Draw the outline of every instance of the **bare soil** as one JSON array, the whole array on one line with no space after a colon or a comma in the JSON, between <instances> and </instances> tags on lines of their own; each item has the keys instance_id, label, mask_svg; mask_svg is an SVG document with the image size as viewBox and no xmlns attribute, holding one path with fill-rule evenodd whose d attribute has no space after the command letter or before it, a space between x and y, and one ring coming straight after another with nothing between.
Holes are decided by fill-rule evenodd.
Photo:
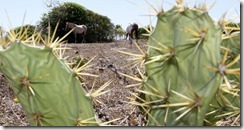
<instances>
[{"instance_id":1,"label":"bare soil","mask_svg":"<svg viewBox=\"0 0 244 130\"><path fill-rule=\"evenodd\" d=\"M124 74L133 75L137 74L135 67L132 67L131 61L127 60L131 57L130 56L117 52L117 50L138 53L138 51L135 45L124 41L117 41L110 43L104 43L82 44L76 44L68 45L73 49L67 50L67 54L71 57L74 57L78 55L82 56L87 59L92 59L95 55L95 59L91 63L92 66L88 69L86 71L92 74L100 76L96 78L85 76L84 80L87 86L87 89L90 90L94 81L95 83L96 90L105 83L111 80L114 81L104 90L111 90L107 93L98 97L98 100L102 103L94 103L94 106L96 113L100 119L104 122L120 118L119 120L112 123L112 125L129 126L141 126L145 125L145 118L139 111L138 107L130 104L126 103L128 101L127 97L131 97L130 93L134 92L134 88L127 88L124 86L134 83L134 81L119 74L119 72ZM145 50L146 50L146 43L140 40L139 46Z\"/></svg>"},{"instance_id":2,"label":"bare soil","mask_svg":"<svg viewBox=\"0 0 244 130\"><path fill-rule=\"evenodd\" d=\"M86 72L100 76L98 77L83 76L85 84L87 91L90 91L92 89L92 85L95 81L94 91L107 82L111 80L114 81L104 90L111 90L105 94L98 97L99 102L94 103L94 108L97 115L102 122L105 122L120 118L116 121L110 125L131 126L145 126L145 118L140 112L137 106L131 105L125 102L128 101L127 97L130 97L130 93L134 92L134 88L125 88L125 86L133 83L134 81L119 74L119 72L130 75L135 75L137 72L135 68L136 67L132 68L131 61L128 61L129 57L128 55L125 55L118 52L115 50L120 50L130 52L139 53L134 44L130 44L125 41L117 41L109 43L103 43L81 44L68 44L67 47L73 49L67 49L64 57L69 56L66 60L71 61L75 57L81 56L89 60L95 57L95 59L90 63L91 67L85 70ZM20 103L15 101L15 95L6 81L3 75L0 75L0 125L7 126L27 126L29 125L26 119L25 113L22 110ZM139 41L139 46L145 50L146 50L145 42Z\"/></svg>"}]
</instances>

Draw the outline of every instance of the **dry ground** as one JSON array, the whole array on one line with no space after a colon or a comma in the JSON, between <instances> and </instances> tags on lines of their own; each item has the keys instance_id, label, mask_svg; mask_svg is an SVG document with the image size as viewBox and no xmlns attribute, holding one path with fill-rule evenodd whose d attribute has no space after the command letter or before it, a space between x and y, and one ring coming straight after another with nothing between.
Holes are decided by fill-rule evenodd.
<instances>
[{"instance_id":1,"label":"dry ground","mask_svg":"<svg viewBox=\"0 0 244 130\"><path fill-rule=\"evenodd\" d=\"M134 92L134 88L126 88L125 86L134 82L134 81L117 73L119 72L130 75L136 75L138 74L135 68L130 65L131 61L128 61L129 56L119 53L115 50L120 50L137 53L139 52L133 44L131 45L122 41L116 41L111 43L105 43L83 44L70 44L67 46L73 49L67 50L65 54L67 56L69 56L69 60L76 56L82 56L88 59L90 59L96 56L94 60L91 63L93 66L86 70L90 73L95 74L100 76L96 78L92 77L84 77L85 81L86 89L90 90L93 82L95 82L95 90L101 86L108 81L113 80L113 81L106 89L112 90L98 98L101 103L94 104L94 108L98 117L104 122L118 118L122 118L112 124L112 125L127 126L145 126L145 116L139 111L138 107L125 103L128 101L127 97L130 97L130 92ZM24 112L23 112L19 103L14 101L15 96L6 81L3 75L0 75L0 125L9 126L28 126ZM138 45L146 51L145 41L140 41ZM232 123L224 123L224 120L221 125L227 126ZM231 122L231 119L228 119L228 122Z\"/></svg>"},{"instance_id":2,"label":"dry ground","mask_svg":"<svg viewBox=\"0 0 244 130\"><path fill-rule=\"evenodd\" d=\"M121 50L131 52L138 52L135 46L124 42L126 41L116 41L111 43L104 43L82 44L69 44L68 47L73 49L66 50L65 56L69 56L68 60L70 61L73 57L81 56L87 59L90 59L96 56L94 60L92 60L90 68L85 71L100 76L96 78L86 76L84 78L86 89L90 90L93 83L95 82L95 89L97 89L105 83L111 80L113 81L106 89L112 90L98 98L101 103L94 104L94 108L98 117L104 122L119 118L122 118L111 125L130 126L141 126L145 125L145 118L139 111L137 107L126 103L127 98L134 89L132 88L125 88L126 85L134 83L133 81L123 76L119 75L119 72L131 75L136 73L135 69L128 65L131 62L127 60L129 56L119 53L115 50ZM15 96L13 92L5 80L4 76L1 74L0 81L0 125L9 126L27 126L28 124L26 117L19 103L14 101ZM140 41L140 45L145 51L146 49L145 42Z\"/></svg>"},{"instance_id":3,"label":"dry ground","mask_svg":"<svg viewBox=\"0 0 244 130\"><path fill-rule=\"evenodd\" d=\"M87 70L90 73L95 74L100 76L98 78L90 77L85 77L86 84L88 89L90 89L94 81L96 89L101 86L105 83L111 80L114 81L105 89L111 91L99 97L99 101L103 102L94 104L96 113L100 119L104 122L115 119L120 118L121 119L113 123L114 125L127 126L140 126L145 125L145 120L142 114L139 112L137 107L125 102L129 100L126 98L130 96L130 92L133 92L134 88L125 88L125 86L133 83L133 81L119 74L119 72L130 75L137 73L135 69L130 65L131 61L128 62L129 56L119 53L115 50L120 50L137 53L138 51L135 45L130 45L129 43L125 43L125 41L115 41L117 42L107 43L83 44L76 44L70 45L73 49L67 51L67 54L72 57L80 55L88 59L90 59L96 56L94 60L91 63L92 67ZM139 46L145 50L146 50L145 42L140 41Z\"/></svg>"}]
</instances>

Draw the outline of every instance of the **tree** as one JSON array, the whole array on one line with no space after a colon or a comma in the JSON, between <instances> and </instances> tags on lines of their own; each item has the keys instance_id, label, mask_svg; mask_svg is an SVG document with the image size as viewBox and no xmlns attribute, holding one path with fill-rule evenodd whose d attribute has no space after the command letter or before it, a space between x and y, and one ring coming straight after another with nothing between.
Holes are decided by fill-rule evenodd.
<instances>
[{"instance_id":1,"label":"tree","mask_svg":"<svg viewBox=\"0 0 244 130\"><path fill-rule=\"evenodd\" d=\"M22 30L22 31L26 31L26 33L27 37L28 37L32 36L36 29L36 26L28 24L27 25L21 26L15 28L14 31L19 32Z\"/></svg>"},{"instance_id":2,"label":"tree","mask_svg":"<svg viewBox=\"0 0 244 130\"><path fill-rule=\"evenodd\" d=\"M89 10L82 6L76 3L68 2L66 2L62 4L53 8L47 13L43 14L39 25L43 32L47 32L48 26L49 21L52 32L58 22L59 26L56 33L57 37L61 37L65 35L69 30L65 30L65 23L67 22L71 22L77 24L83 24L87 26L88 28L86 38L86 42L92 42L111 41L113 38L113 29L114 25L113 25L108 17L100 15L94 12ZM68 42L74 42L74 35L71 33L67 38ZM77 35L77 42L81 42L82 38L82 37Z\"/></svg>"},{"instance_id":3,"label":"tree","mask_svg":"<svg viewBox=\"0 0 244 130\"><path fill-rule=\"evenodd\" d=\"M0 26L0 38L2 38L4 33L4 31L3 27Z\"/></svg>"},{"instance_id":4,"label":"tree","mask_svg":"<svg viewBox=\"0 0 244 130\"><path fill-rule=\"evenodd\" d=\"M236 23L232 22L227 25L229 27L229 31L231 31L228 33L234 33L232 32L240 31L240 23ZM225 33L225 32L224 31L224 33Z\"/></svg>"},{"instance_id":5,"label":"tree","mask_svg":"<svg viewBox=\"0 0 244 130\"><path fill-rule=\"evenodd\" d=\"M13 37L17 37L17 39L18 39L23 42L23 41L28 42L26 41L30 41L30 38L35 38L36 42L40 43L38 42L41 40L41 36L39 32L39 30L37 30L37 27L33 25L27 24L26 25L20 26L13 29L8 30L7 32L2 29L4 28L0 27L0 42L1 42L3 46L7 46L8 45L10 41L13 42L12 40L16 38Z\"/></svg>"},{"instance_id":6,"label":"tree","mask_svg":"<svg viewBox=\"0 0 244 130\"><path fill-rule=\"evenodd\" d=\"M148 26L142 27L138 29L139 35L139 39L147 39L150 37L146 36L144 35L149 33L146 31L148 30L151 31L155 28L151 27L150 26L149 24ZM147 30L146 30L146 29L147 29Z\"/></svg>"},{"instance_id":7,"label":"tree","mask_svg":"<svg viewBox=\"0 0 244 130\"><path fill-rule=\"evenodd\" d=\"M120 26L122 25L116 25L115 28L115 40L119 40L123 39L123 37L125 34L125 29L124 31L122 27Z\"/></svg>"}]
</instances>

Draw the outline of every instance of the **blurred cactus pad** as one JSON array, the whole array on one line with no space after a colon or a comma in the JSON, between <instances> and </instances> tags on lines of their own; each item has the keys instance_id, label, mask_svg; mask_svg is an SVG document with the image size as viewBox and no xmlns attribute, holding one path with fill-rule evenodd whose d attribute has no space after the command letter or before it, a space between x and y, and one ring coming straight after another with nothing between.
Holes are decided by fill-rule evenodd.
<instances>
[{"instance_id":1,"label":"blurred cactus pad","mask_svg":"<svg viewBox=\"0 0 244 130\"><path fill-rule=\"evenodd\" d=\"M91 98L88 93L84 90L81 82L79 81L78 74L81 69L77 71L80 67L75 67L75 70L70 68L59 52L63 52L65 48L58 45L63 43L62 39L54 39L54 35L49 35L45 41L35 33L29 37L25 37L26 30L24 29L18 32L9 32L8 41L1 41L0 60L1 67L0 69L10 84L23 108L28 118L29 124L32 126L79 126L81 125L94 126L98 125L96 120ZM41 40L44 44L40 44Z\"/></svg>"}]
</instances>

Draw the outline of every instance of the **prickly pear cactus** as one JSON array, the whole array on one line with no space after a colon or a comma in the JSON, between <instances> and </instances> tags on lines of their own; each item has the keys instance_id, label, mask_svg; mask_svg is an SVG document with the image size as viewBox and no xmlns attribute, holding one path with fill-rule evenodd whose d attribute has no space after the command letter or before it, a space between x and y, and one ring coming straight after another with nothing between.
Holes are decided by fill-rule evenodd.
<instances>
[{"instance_id":1,"label":"prickly pear cactus","mask_svg":"<svg viewBox=\"0 0 244 130\"><path fill-rule=\"evenodd\" d=\"M118 51L135 57L136 63L145 64L144 68L145 72L140 72L140 77L135 77L122 74L122 75L140 82L142 86L137 88L137 93L131 94L135 99L131 98L130 104L138 105L148 118L147 125L150 126L195 126L212 125L222 117L226 115L236 115L240 114L240 108L238 80L240 68L238 68L240 55L237 51L235 58L229 60L228 52L231 50L222 46L223 40L231 38L233 36L223 36L224 31L226 35L226 22L215 22L207 13L208 9L206 5L200 6L196 6L193 8L188 7L182 0L176 0L177 5L166 12L160 9L157 13L158 20L155 28L151 33L149 30L148 50L145 52L138 48L142 54L135 54ZM237 82L230 84L228 77L235 77ZM224 111L222 107L226 106L229 108ZM130 85L131 86L138 86L138 84ZM235 74L231 76L228 74ZM135 43L137 47L139 46ZM226 61L228 57L228 62Z\"/></svg>"},{"instance_id":2,"label":"prickly pear cactus","mask_svg":"<svg viewBox=\"0 0 244 130\"><path fill-rule=\"evenodd\" d=\"M235 25L231 22L227 21L228 22L221 22L223 20L220 20L220 25L226 25L224 26L223 26L224 34L222 35L223 39L221 45L222 49L221 54L223 58L220 65L225 67L224 75L222 73L223 81L220 87L212 101L209 106L210 107L208 111L208 113L206 113L205 121L205 125L216 125L214 124L220 122L225 118L232 118L233 122L232 121L229 125L233 126L238 123L239 118L240 120L240 29L239 25Z\"/></svg>"},{"instance_id":3,"label":"prickly pear cactus","mask_svg":"<svg viewBox=\"0 0 244 130\"><path fill-rule=\"evenodd\" d=\"M0 57L1 71L6 77L19 100L27 116L29 122L31 126L74 126L81 125L94 126L98 125L95 119L95 115L91 98L88 93L84 89L77 77L77 73L68 66L65 61L58 58L54 50L58 49L57 45L62 39L58 39L50 44L45 44L45 46L40 47L35 44L36 40L31 41L33 45L22 43L28 40L23 41L20 38L20 41L10 41L7 47L2 48L0 51ZM12 40L21 37L15 33L16 34ZM49 41L54 38L49 37Z\"/></svg>"},{"instance_id":4,"label":"prickly pear cactus","mask_svg":"<svg viewBox=\"0 0 244 130\"><path fill-rule=\"evenodd\" d=\"M168 11L159 15L157 25L148 42L149 46L148 55L148 61L146 67L148 79L147 83L156 88L161 98L157 96L146 96L146 101L155 102L149 106L150 110L148 124L153 126L157 125L174 126L199 126L203 125L205 114L209 106L208 105L214 96L220 85L221 81L221 76L206 67L213 66L218 66L219 61L221 61L220 52L221 35L222 33L221 28L210 18L208 14L198 10L190 9L183 5L179 5ZM145 85L144 87L145 91L154 92L154 90Z\"/></svg>"},{"instance_id":5,"label":"prickly pear cactus","mask_svg":"<svg viewBox=\"0 0 244 130\"><path fill-rule=\"evenodd\" d=\"M226 97L220 99L230 99L230 102L236 101L231 109L236 108L238 114L238 96L233 97L227 96L222 92L221 97L219 92L223 82L226 78L226 74L238 74L239 69L231 70L230 66L238 60L238 55L234 62L225 65L226 55L222 57L221 52L221 46L223 29L217 22L213 21L204 8L195 8L191 9L185 5L182 1L178 1L178 5L166 12L158 15L158 21L155 30L150 36L149 40L148 59L146 62L146 73L147 79L143 90L150 93L158 93L154 96L145 94L145 101L150 103L147 105L148 113L148 125L153 126L157 125L170 126L200 126L204 125L204 121L209 120L206 118L206 113L210 111L209 107L213 104L213 98Z\"/></svg>"}]
</instances>

